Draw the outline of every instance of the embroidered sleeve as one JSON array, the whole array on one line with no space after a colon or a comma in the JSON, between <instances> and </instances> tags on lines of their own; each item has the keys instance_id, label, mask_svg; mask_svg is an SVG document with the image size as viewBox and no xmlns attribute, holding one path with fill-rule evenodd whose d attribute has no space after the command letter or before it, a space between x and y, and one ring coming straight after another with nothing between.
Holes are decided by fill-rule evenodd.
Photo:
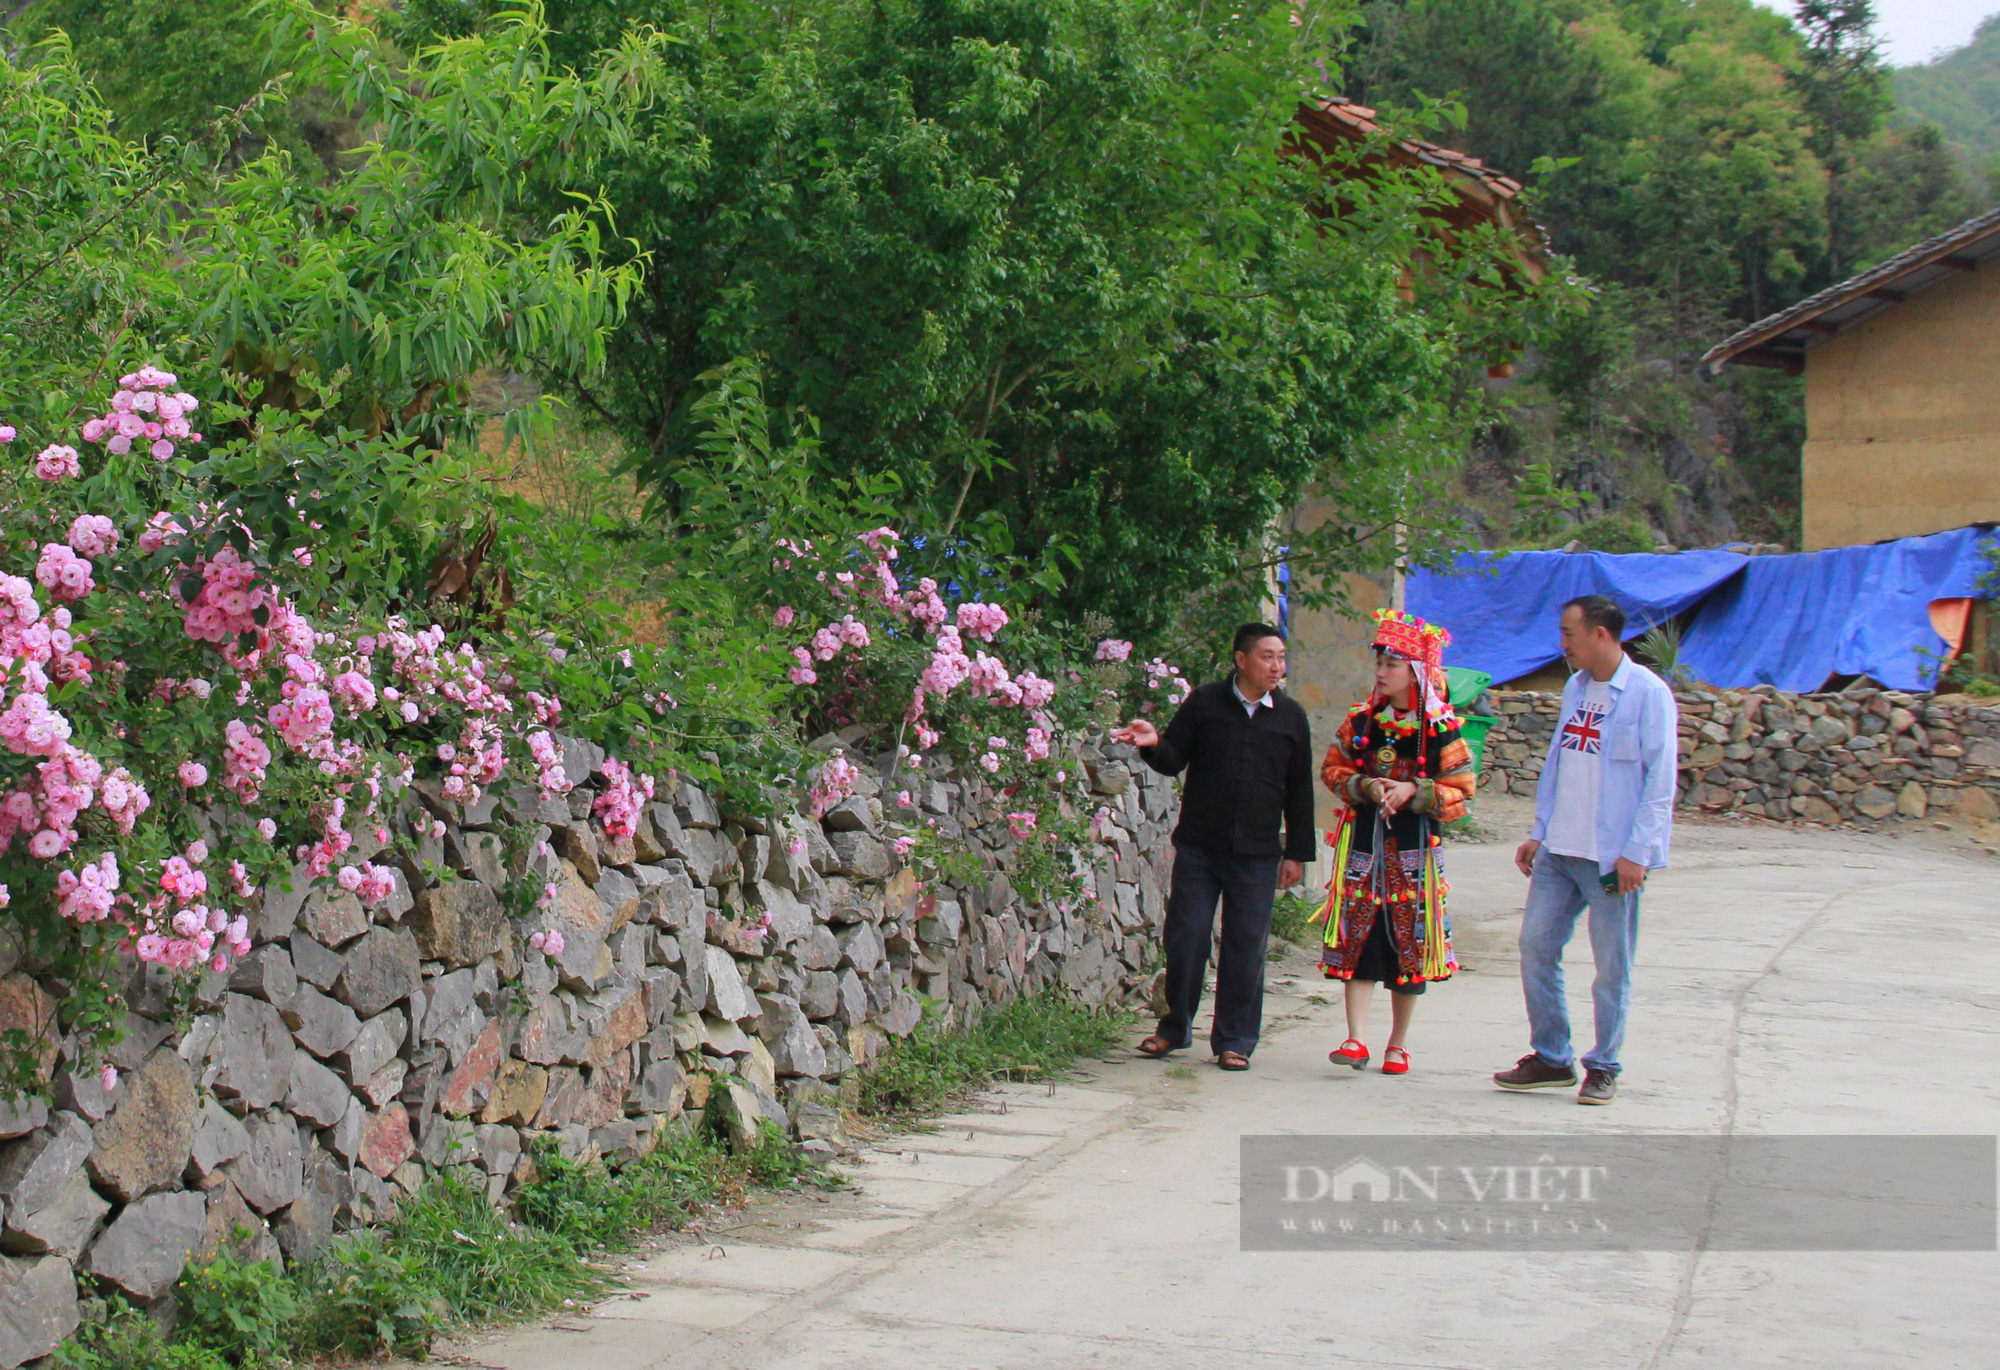
<instances>
[{"instance_id":1,"label":"embroidered sleeve","mask_svg":"<svg viewBox=\"0 0 2000 1370\"><path fill-rule=\"evenodd\" d=\"M1358 759L1361 743L1356 735L1358 726L1363 719L1365 706L1356 705L1344 719L1326 753L1321 770L1322 781L1330 791L1350 806L1358 806L1364 802L1361 792L1362 773Z\"/></svg>"},{"instance_id":2,"label":"embroidered sleeve","mask_svg":"<svg viewBox=\"0 0 2000 1370\"><path fill-rule=\"evenodd\" d=\"M1420 794L1411 806L1413 810L1430 814L1443 824L1464 817L1475 788L1476 779L1470 751L1454 723L1448 725L1429 741L1436 757L1435 778L1420 786Z\"/></svg>"}]
</instances>

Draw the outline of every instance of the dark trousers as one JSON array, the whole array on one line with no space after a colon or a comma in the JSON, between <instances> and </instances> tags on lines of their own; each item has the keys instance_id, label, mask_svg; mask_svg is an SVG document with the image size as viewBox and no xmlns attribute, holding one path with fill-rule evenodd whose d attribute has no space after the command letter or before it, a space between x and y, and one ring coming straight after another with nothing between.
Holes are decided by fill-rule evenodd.
<instances>
[{"instance_id":1,"label":"dark trousers","mask_svg":"<svg viewBox=\"0 0 2000 1370\"><path fill-rule=\"evenodd\" d=\"M1253 1054L1260 1036L1265 963L1280 857L1249 856L1176 843L1176 857L1162 937L1166 960L1166 1015L1159 1021L1158 1034L1177 1047L1190 1047L1201 1000L1218 899L1222 910L1215 1011L1210 1040L1212 1050Z\"/></svg>"}]
</instances>

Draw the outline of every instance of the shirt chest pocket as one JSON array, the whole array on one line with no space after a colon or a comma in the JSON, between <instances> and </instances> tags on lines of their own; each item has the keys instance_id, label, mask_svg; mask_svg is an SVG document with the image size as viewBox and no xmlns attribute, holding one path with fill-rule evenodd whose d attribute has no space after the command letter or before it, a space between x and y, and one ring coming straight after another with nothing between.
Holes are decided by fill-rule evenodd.
<instances>
[{"instance_id":1,"label":"shirt chest pocket","mask_svg":"<svg viewBox=\"0 0 2000 1370\"><path fill-rule=\"evenodd\" d=\"M1613 720L1606 729L1605 755L1608 760L1616 762L1638 762L1641 758L1640 732L1637 717L1620 720Z\"/></svg>"},{"instance_id":2,"label":"shirt chest pocket","mask_svg":"<svg viewBox=\"0 0 2000 1370\"><path fill-rule=\"evenodd\" d=\"M1257 779L1282 785L1285 773L1293 755L1294 743L1291 735L1272 729L1251 727L1247 729L1243 740L1245 761L1256 774Z\"/></svg>"}]
</instances>

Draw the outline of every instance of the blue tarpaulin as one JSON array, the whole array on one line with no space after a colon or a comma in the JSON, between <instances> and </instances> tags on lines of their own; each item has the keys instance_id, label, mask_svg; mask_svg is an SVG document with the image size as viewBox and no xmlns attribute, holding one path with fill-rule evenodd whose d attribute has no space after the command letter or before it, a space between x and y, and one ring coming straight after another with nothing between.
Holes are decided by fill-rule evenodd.
<instances>
[{"instance_id":1,"label":"blue tarpaulin","mask_svg":"<svg viewBox=\"0 0 2000 1370\"><path fill-rule=\"evenodd\" d=\"M1929 608L1932 600L1971 597L1987 564L1978 545L1993 536L1990 529L1971 527L1928 536L1795 555L1758 557L1703 602L1684 635L1680 658L1697 679L1719 686L1770 684L1788 691L1819 689L1831 675L1867 676L1885 687L1910 690L1929 688L1947 645L1930 623Z\"/></svg>"},{"instance_id":2,"label":"blue tarpaulin","mask_svg":"<svg viewBox=\"0 0 2000 1370\"><path fill-rule=\"evenodd\" d=\"M1558 609L1565 601L1587 594L1608 594L1627 612L1629 638L1681 613L1753 559L1728 551L1617 555L1591 552L1463 553L1449 572L1413 571L1405 585L1408 612L1448 627L1454 639L1445 656L1448 664L1481 670L1504 682L1527 674L1559 658Z\"/></svg>"},{"instance_id":3,"label":"blue tarpaulin","mask_svg":"<svg viewBox=\"0 0 2000 1370\"><path fill-rule=\"evenodd\" d=\"M1929 622L1931 601L1974 596L1975 584L1989 565L1980 547L1994 538L1993 528L1976 526L1933 535L1804 554L1753 557L1726 551L1625 555L1549 552L1463 554L1449 573L1413 572L1405 599L1411 612L1449 627L1455 637L1446 661L1510 681L1557 660L1557 606L1582 594L1602 593L1614 598L1628 614L1628 639L1694 608L1679 658L1697 679L1714 686L1741 687L1766 683L1788 690L1817 690L1833 675L1866 675L1889 688L1927 689L1946 644Z\"/></svg>"}]
</instances>

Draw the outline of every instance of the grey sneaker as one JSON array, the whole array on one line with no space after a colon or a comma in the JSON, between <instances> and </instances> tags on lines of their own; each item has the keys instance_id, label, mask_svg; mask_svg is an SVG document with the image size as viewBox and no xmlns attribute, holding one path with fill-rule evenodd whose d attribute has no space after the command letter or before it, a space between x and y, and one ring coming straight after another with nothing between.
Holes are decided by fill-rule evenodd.
<instances>
[{"instance_id":1,"label":"grey sneaker","mask_svg":"<svg viewBox=\"0 0 2000 1370\"><path fill-rule=\"evenodd\" d=\"M1617 1090L1617 1077L1613 1072L1594 1068L1587 1070L1578 1097L1578 1103L1588 1105L1608 1105L1614 1100Z\"/></svg>"},{"instance_id":2,"label":"grey sneaker","mask_svg":"<svg viewBox=\"0 0 2000 1370\"><path fill-rule=\"evenodd\" d=\"M1578 1080L1573 1066L1558 1067L1549 1065L1534 1051L1519 1060L1514 1068L1494 1074L1493 1081L1503 1089L1514 1091L1574 1086Z\"/></svg>"}]
</instances>

